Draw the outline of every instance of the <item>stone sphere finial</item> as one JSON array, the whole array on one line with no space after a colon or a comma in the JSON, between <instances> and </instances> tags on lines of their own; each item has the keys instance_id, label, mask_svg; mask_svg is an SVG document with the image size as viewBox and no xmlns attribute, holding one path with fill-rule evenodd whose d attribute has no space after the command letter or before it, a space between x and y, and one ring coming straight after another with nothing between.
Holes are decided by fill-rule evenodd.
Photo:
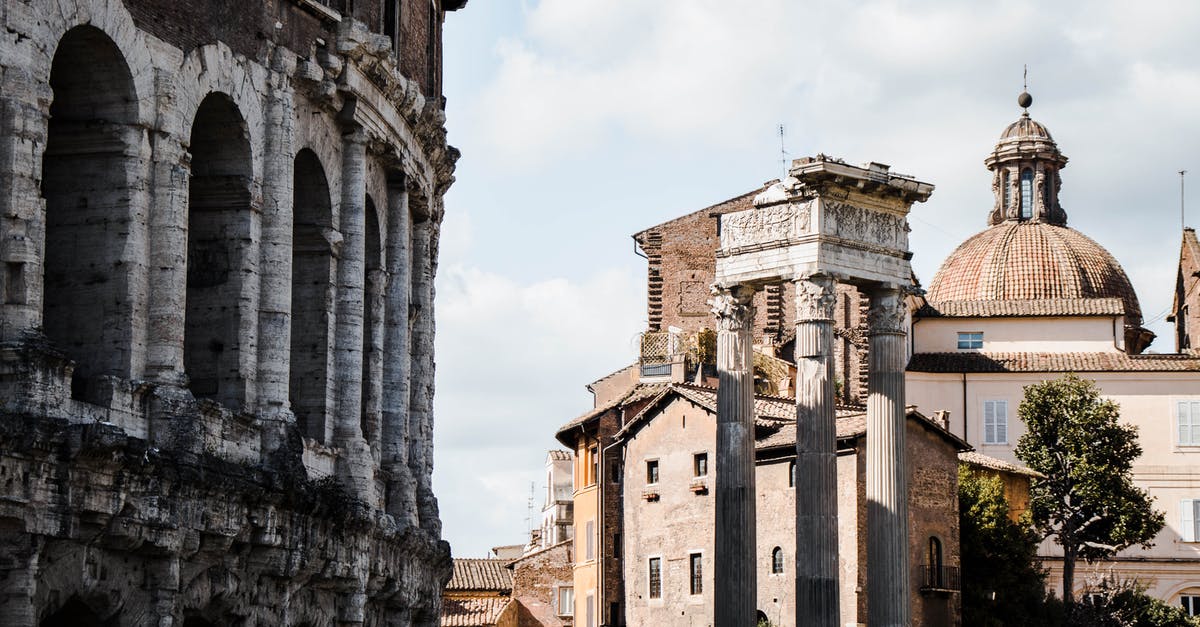
<instances>
[{"instance_id":1,"label":"stone sphere finial","mask_svg":"<svg viewBox=\"0 0 1200 627\"><path fill-rule=\"evenodd\" d=\"M1023 91L1018 97L1017 101L1019 106L1027 109L1031 105L1033 100L1031 95L1027 91Z\"/></svg>"}]
</instances>

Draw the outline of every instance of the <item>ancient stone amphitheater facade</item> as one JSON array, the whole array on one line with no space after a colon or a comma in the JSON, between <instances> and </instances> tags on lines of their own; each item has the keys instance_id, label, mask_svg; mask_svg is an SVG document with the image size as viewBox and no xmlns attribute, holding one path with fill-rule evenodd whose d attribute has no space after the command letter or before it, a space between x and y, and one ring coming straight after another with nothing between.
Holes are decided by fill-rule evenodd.
<instances>
[{"instance_id":1,"label":"ancient stone amphitheater facade","mask_svg":"<svg viewBox=\"0 0 1200 627\"><path fill-rule=\"evenodd\" d=\"M466 0L1 0L0 28L0 625L435 625L451 565L430 483L433 379L433 289L443 197L458 153L446 144L440 82L440 30L445 11L459 9Z\"/></svg>"}]
</instances>

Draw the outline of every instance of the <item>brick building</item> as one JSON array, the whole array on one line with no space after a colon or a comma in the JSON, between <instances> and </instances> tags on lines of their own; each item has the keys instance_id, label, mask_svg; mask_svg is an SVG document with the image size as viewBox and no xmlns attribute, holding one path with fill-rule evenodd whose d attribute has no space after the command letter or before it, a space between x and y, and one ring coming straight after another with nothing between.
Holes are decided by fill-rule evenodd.
<instances>
[{"instance_id":1,"label":"brick building","mask_svg":"<svg viewBox=\"0 0 1200 627\"><path fill-rule=\"evenodd\" d=\"M0 11L0 242L0 532L0 622L6 625L173 624L200 625L436 625L451 565L432 490L433 288L443 204L458 154L447 142L441 83L441 29L446 13L463 7L465 0L351 2L347 0L3 0Z\"/></svg>"}]
</instances>

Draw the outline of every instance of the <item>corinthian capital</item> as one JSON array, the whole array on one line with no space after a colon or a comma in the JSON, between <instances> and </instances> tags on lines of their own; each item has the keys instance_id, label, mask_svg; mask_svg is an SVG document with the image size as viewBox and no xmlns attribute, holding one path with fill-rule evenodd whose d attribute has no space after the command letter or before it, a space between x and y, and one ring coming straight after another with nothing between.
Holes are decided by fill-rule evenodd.
<instances>
[{"instance_id":1,"label":"corinthian capital","mask_svg":"<svg viewBox=\"0 0 1200 627\"><path fill-rule=\"evenodd\" d=\"M835 281L831 277L824 275L813 275L794 282L796 289L796 321L825 321L834 319L836 299Z\"/></svg>"},{"instance_id":2,"label":"corinthian capital","mask_svg":"<svg viewBox=\"0 0 1200 627\"><path fill-rule=\"evenodd\" d=\"M868 314L868 326L870 334L906 334L905 324L907 315L907 308L902 298L900 290L894 287L885 287L873 291L870 298L870 308Z\"/></svg>"},{"instance_id":3,"label":"corinthian capital","mask_svg":"<svg viewBox=\"0 0 1200 627\"><path fill-rule=\"evenodd\" d=\"M718 331L734 331L752 329L755 314L752 299L755 291L753 288L741 285L726 289L713 285L711 289L712 298L708 301L718 320Z\"/></svg>"}]
</instances>

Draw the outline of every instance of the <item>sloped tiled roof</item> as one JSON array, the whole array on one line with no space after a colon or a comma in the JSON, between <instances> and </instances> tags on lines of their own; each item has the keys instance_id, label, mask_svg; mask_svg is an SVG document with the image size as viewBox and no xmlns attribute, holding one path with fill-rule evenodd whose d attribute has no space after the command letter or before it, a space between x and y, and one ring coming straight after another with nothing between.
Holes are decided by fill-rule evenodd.
<instances>
[{"instance_id":1,"label":"sloped tiled roof","mask_svg":"<svg viewBox=\"0 0 1200 627\"><path fill-rule=\"evenodd\" d=\"M917 317L1013 317L1036 316L1119 316L1125 313L1125 303L1119 298L1079 298L1075 299L999 300L976 300L929 302L917 311Z\"/></svg>"},{"instance_id":2,"label":"sloped tiled roof","mask_svg":"<svg viewBox=\"0 0 1200 627\"><path fill-rule=\"evenodd\" d=\"M629 392L622 396L613 400L606 404L595 408L564 424L556 431L556 436L562 441L561 437L565 432L585 424L608 411L615 409L626 403L631 403L651 397L660 392L667 384L637 384Z\"/></svg>"},{"instance_id":3,"label":"sloped tiled roof","mask_svg":"<svg viewBox=\"0 0 1200 627\"><path fill-rule=\"evenodd\" d=\"M1062 353L1037 352L997 353L919 353L913 355L906 370L914 372L947 373L971 372L976 373L1029 372L1045 373L1064 372L1115 372L1126 371L1163 372L1177 371L1186 372L1200 371L1200 357L1189 355L1130 355L1119 352L1084 352Z\"/></svg>"},{"instance_id":4,"label":"sloped tiled roof","mask_svg":"<svg viewBox=\"0 0 1200 627\"><path fill-rule=\"evenodd\" d=\"M1138 326L1142 321L1139 303L1131 283L1116 259L1096 242L1072 228L1041 222L1007 221L990 227L966 240L948 257L931 282L927 296L930 302L969 301L1017 301L1110 298L1120 298L1124 304L1128 324Z\"/></svg>"},{"instance_id":5,"label":"sloped tiled roof","mask_svg":"<svg viewBox=\"0 0 1200 627\"><path fill-rule=\"evenodd\" d=\"M548 454L548 459L556 461L563 461L571 459L571 453L567 451L560 449L551 449Z\"/></svg>"},{"instance_id":6,"label":"sloped tiled roof","mask_svg":"<svg viewBox=\"0 0 1200 627\"><path fill-rule=\"evenodd\" d=\"M449 591L493 591L506 593L512 589L511 571L505 568L508 560L489 558L455 558L453 562L453 574L445 589Z\"/></svg>"},{"instance_id":7,"label":"sloped tiled roof","mask_svg":"<svg viewBox=\"0 0 1200 627\"><path fill-rule=\"evenodd\" d=\"M989 456L983 454L976 451L965 451L959 453L958 457L961 462L974 466L994 470L1033 477L1041 477L1041 474L1026 467Z\"/></svg>"},{"instance_id":8,"label":"sloped tiled roof","mask_svg":"<svg viewBox=\"0 0 1200 627\"><path fill-rule=\"evenodd\" d=\"M838 408L836 412L836 438L840 440L855 437L866 433L866 414L862 410ZM755 448L762 450L796 444L796 434L793 420L785 425L781 423L780 428L762 437L756 439Z\"/></svg>"},{"instance_id":9,"label":"sloped tiled roof","mask_svg":"<svg viewBox=\"0 0 1200 627\"><path fill-rule=\"evenodd\" d=\"M495 625L503 609L512 600L507 597L482 597L462 598L448 597L443 599L443 606L441 620L441 627L491 627Z\"/></svg>"}]
</instances>

